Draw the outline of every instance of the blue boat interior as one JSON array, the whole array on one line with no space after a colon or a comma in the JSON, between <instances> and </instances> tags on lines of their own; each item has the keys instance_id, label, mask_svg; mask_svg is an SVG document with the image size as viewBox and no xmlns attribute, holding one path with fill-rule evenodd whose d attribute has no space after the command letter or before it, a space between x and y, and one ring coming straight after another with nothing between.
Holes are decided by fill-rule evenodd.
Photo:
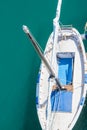
<instances>
[{"instance_id":1,"label":"blue boat interior","mask_svg":"<svg viewBox=\"0 0 87 130\"><path fill-rule=\"evenodd\" d=\"M72 75L73 69L72 71L73 65L72 66L73 61L72 63L72 58L59 58L58 61L58 78L62 85L63 85L71 84L72 82Z\"/></svg>"},{"instance_id":2,"label":"blue boat interior","mask_svg":"<svg viewBox=\"0 0 87 130\"><path fill-rule=\"evenodd\" d=\"M63 90L57 91L59 90L53 90L51 94L51 111L56 112L72 112L72 96L73 92L71 91ZM73 76L73 71L74 57L72 56L73 57L69 56L71 57L62 57L64 58L60 57L57 57L58 69L58 78L61 84L63 85L67 85L72 84Z\"/></svg>"}]
</instances>

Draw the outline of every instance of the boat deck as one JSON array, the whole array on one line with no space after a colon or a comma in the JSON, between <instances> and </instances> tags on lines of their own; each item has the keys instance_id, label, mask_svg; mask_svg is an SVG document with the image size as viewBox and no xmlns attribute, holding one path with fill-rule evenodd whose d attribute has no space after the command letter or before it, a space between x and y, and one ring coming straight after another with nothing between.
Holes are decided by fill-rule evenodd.
<instances>
[{"instance_id":1,"label":"boat deck","mask_svg":"<svg viewBox=\"0 0 87 130\"><path fill-rule=\"evenodd\" d=\"M40 77L40 81L38 85L39 89L38 97L39 103L37 106L39 118L39 120L43 129L44 130L71 130L76 121L79 115L84 103L85 97L85 93L83 97L84 90L85 92L84 85L84 64L85 58L82 57L85 57L83 51L84 49L82 45L79 41L78 39L73 38L69 38L69 34L70 35L68 32L68 36L66 40L65 39L59 40L58 44L56 46L55 51L55 55L56 55L59 53L65 53L63 52L71 53L75 53L75 55L72 67L73 72L68 72L71 73L72 77L71 79L68 79L71 84L64 83L66 82L62 80L60 81L63 82L65 88L67 88L67 93L65 93L71 97L68 97L63 95L62 99L64 98L66 107L64 109L64 106L60 109L57 104L58 104L58 98L56 98L57 99L56 102L57 107L55 109L54 107L55 105L52 107L53 102L49 102L51 101L51 97L50 96L52 92L52 89L56 89L52 87L55 86L55 82L53 79L49 80L49 75L43 63L42 62ZM52 59L54 59L54 64L51 63L52 51L48 51L51 50L53 48L52 39L52 35L51 35L48 41L47 46L45 52L45 56L46 58L52 66L53 69L56 75L58 75L58 70L60 69L57 62L56 61L56 56ZM64 104L63 100L61 100L61 102L60 107L63 102ZM40 107L42 103L43 105L44 103L43 107ZM58 93L57 92L57 97L58 97ZM61 77L64 75L63 73ZM69 95L70 93L72 95ZM71 77L70 75L69 78ZM69 94L67 94L68 92ZM67 79L66 80L67 82ZM47 105L48 104L50 105Z\"/></svg>"}]
</instances>

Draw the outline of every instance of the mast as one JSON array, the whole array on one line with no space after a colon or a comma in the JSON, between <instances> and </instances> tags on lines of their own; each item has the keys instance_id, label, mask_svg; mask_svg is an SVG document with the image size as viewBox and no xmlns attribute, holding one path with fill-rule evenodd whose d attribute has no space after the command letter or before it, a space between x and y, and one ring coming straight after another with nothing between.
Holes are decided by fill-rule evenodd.
<instances>
[{"instance_id":1,"label":"mast","mask_svg":"<svg viewBox=\"0 0 87 130\"><path fill-rule=\"evenodd\" d=\"M37 42L32 35L29 30L27 26L23 25L23 29L26 34L27 34L33 45L37 53L41 59L45 64L51 76L55 77L55 75L52 69L44 56L41 50L40 51L40 47L39 47Z\"/></svg>"},{"instance_id":2,"label":"mast","mask_svg":"<svg viewBox=\"0 0 87 130\"><path fill-rule=\"evenodd\" d=\"M35 49L37 53L41 59L44 63L47 68L48 71L50 75L51 78L52 76L55 80L58 88L61 89L62 89L61 85L57 78L56 77L54 72L48 62L44 56L44 55L40 49L40 47L39 47L37 42L32 35L29 30L27 26L23 25L23 30L27 35L31 41L33 46L34 46Z\"/></svg>"}]
</instances>

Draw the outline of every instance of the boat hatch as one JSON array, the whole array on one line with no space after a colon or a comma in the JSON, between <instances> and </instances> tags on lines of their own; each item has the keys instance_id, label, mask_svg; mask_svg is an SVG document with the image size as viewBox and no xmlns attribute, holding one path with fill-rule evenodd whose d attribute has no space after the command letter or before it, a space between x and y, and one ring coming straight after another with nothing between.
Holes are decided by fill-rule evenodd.
<instances>
[{"instance_id":1,"label":"boat hatch","mask_svg":"<svg viewBox=\"0 0 87 130\"><path fill-rule=\"evenodd\" d=\"M57 57L58 69L58 78L60 82L62 85L63 86L74 86L72 85L73 75L73 70L74 66L73 68L74 61L74 57L75 53L71 52L72 53L57 53ZM59 112L57 111L64 112L72 112L72 96L73 92L67 89L68 90L63 90L59 91L55 89L55 90L52 91L51 96L51 110L54 112Z\"/></svg>"},{"instance_id":2,"label":"boat hatch","mask_svg":"<svg viewBox=\"0 0 87 130\"><path fill-rule=\"evenodd\" d=\"M72 53L68 52L70 53L64 52L66 53L57 53L57 57L58 69L58 78L62 85L67 85L72 84L73 76L73 71L74 57L75 53L71 52Z\"/></svg>"}]
</instances>

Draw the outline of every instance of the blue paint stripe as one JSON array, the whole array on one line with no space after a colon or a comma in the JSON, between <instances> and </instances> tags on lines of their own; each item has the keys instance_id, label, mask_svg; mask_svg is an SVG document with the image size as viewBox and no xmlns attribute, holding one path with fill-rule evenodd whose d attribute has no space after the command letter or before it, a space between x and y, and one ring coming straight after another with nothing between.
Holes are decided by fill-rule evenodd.
<instances>
[{"instance_id":1,"label":"blue paint stripe","mask_svg":"<svg viewBox=\"0 0 87 130\"><path fill-rule=\"evenodd\" d=\"M39 83L40 79L40 73L38 73L37 79L37 83Z\"/></svg>"},{"instance_id":2,"label":"blue paint stripe","mask_svg":"<svg viewBox=\"0 0 87 130\"><path fill-rule=\"evenodd\" d=\"M80 103L80 105L84 105L85 99L86 98L82 97Z\"/></svg>"},{"instance_id":3,"label":"blue paint stripe","mask_svg":"<svg viewBox=\"0 0 87 130\"><path fill-rule=\"evenodd\" d=\"M36 105L38 105L38 97L36 97Z\"/></svg>"},{"instance_id":4,"label":"blue paint stripe","mask_svg":"<svg viewBox=\"0 0 87 130\"><path fill-rule=\"evenodd\" d=\"M84 74L84 83L87 84L87 74Z\"/></svg>"}]
</instances>

